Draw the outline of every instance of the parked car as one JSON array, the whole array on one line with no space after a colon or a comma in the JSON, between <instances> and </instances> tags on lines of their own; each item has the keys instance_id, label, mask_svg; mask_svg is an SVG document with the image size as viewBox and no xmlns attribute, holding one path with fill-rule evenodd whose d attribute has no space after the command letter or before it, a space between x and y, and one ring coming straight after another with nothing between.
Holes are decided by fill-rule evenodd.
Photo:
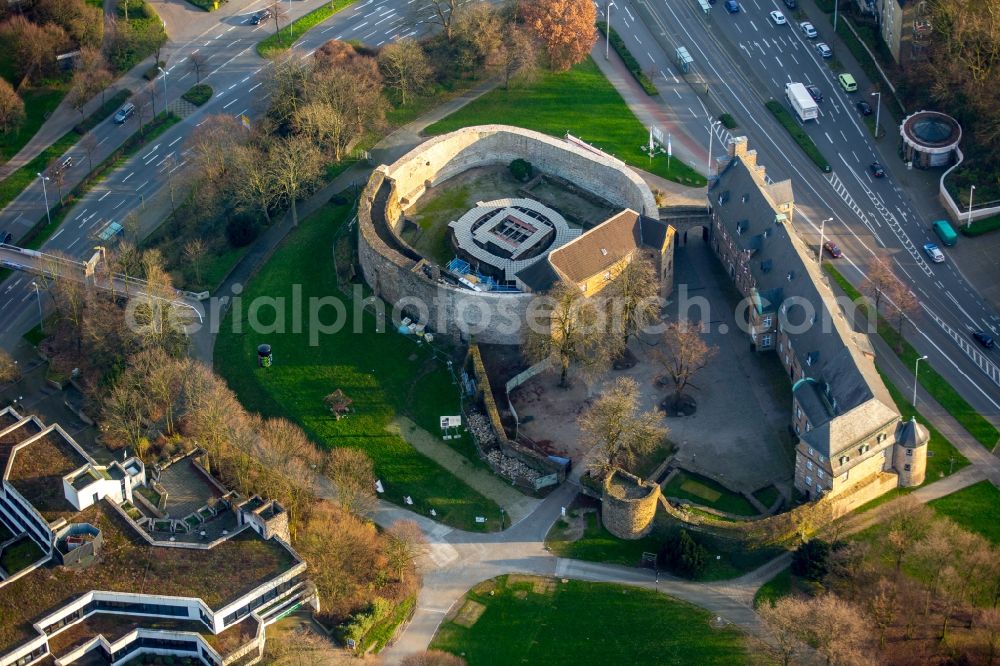
<instances>
[{"instance_id":1,"label":"parked car","mask_svg":"<svg viewBox=\"0 0 1000 666\"><path fill-rule=\"evenodd\" d=\"M992 336L981 330L974 330L971 335L980 345L987 349L993 349L995 346L995 342Z\"/></svg>"},{"instance_id":2,"label":"parked car","mask_svg":"<svg viewBox=\"0 0 1000 666\"><path fill-rule=\"evenodd\" d=\"M793 10L797 9L798 5L797 4L797 0L783 0L787 8Z\"/></svg>"},{"instance_id":3,"label":"parked car","mask_svg":"<svg viewBox=\"0 0 1000 666\"><path fill-rule=\"evenodd\" d=\"M251 22L252 25L258 25L272 18L273 14L270 9L264 9L252 15Z\"/></svg>"},{"instance_id":4,"label":"parked car","mask_svg":"<svg viewBox=\"0 0 1000 666\"><path fill-rule=\"evenodd\" d=\"M869 166L869 170L874 178L883 178L886 174L884 169L882 165L877 161L873 161Z\"/></svg>"},{"instance_id":5,"label":"parked car","mask_svg":"<svg viewBox=\"0 0 1000 666\"><path fill-rule=\"evenodd\" d=\"M838 76L838 81L845 92L853 92L857 91L857 83L853 76L849 73L843 73Z\"/></svg>"},{"instance_id":6,"label":"parked car","mask_svg":"<svg viewBox=\"0 0 1000 666\"><path fill-rule=\"evenodd\" d=\"M115 114L113 120L117 124L122 124L126 122L128 118L134 114L135 110L135 105L130 102L126 102Z\"/></svg>"},{"instance_id":7,"label":"parked car","mask_svg":"<svg viewBox=\"0 0 1000 666\"><path fill-rule=\"evenodd\" d=\"M775 10L770 12L770 16L775 25L786 25L787 21L785 17L782 12Z\"/></svg>"},{"instance_id":8,"label":"parked car","mask_svg":"<svg viewBox=\"0 0 1000 666\"><path fill-rule=\"evenodd\" d=\"M842 252L840 248L832 241L827 241L823 244L823 248L828 255L832 258L836 259L842 257Z\"/></svg>"},{"instance_id":9,"label":"parked car","mask_svg":"<svg viewBox=\"0 0 1000 666\"><path fill-rule=\"evenodd\" d=\"M829 45L824 42L820 42L815 45L816 52L823 58L827 59L831 58L833 54L832 50Z\"/></svg>"},{"instance_id":10,"label":"parked car","mask_svg":"<svg viewBox=\"0 0 1000 666\"><path fill-rule=\"evenodd\" d=\"M807 84L805 87L814 100L818 103L823 101L823 95L820 89L815 85L811 84Z\"/></svg>"},{"instance_id":11,"label":"parked car","mask_svg":"<svg viewBox=\"0 0 1000 666\"><path fill-rule=\"evenodd\" d=\"M10 244L13 239L12 233L4 231L0 231L0 243L5 244Z\"/></svg>"},{"instance_id":12,"label":"parked car","mask_svg":"<svg viewBox=\"0 0 1000 666\"><path fill-rule=\"evenodd\" d=\"M739 13L741 10L739 3L735 0L726 0L725 7L726 11L731 14Z\"/></svg>"},{"instance_id":13,"label":"parked car","mask_svg":"<svg viewBox=\"0 0 1000 666\"><path fill-rule=\"evenodd\" d=\"M818 35L818 33L814 27L810 22L806 21L800 23L800 28L807 38L811 39L815 39Z\"/></svg>"},{"instance_id":14,"label":"parked car","mask_svg":"<svg viewBox=\"0 0 1000 666\"><path fill-rule=\"evenodd\" d=\"M67 156L66 158L53 168L53 175L57 175L62 173L72 167L74 162L72 156Z\"/></svg>"},{"instance_id":15,"label":"parked car","mask_svg":"<svg viewBox=\"0 0 1000 666\"><path fill-rule=\"evenodd\" d=\"M932 262L937 263L942 263L945 261L945 257L943 253L937 245L933 243L928 243L923 246L925 252Z\"/></svg>"},{"instance_id":16,"label":"parked car","mask_svg":"<svg viewBox=\"0 0 1000 666\"><path fill-rule=\"evenodd\" d=\"M864 116L872 115L873 110L869 103L865 101L861 100L856 103L856 107L860 114Z\"/></svg>"}]
</instances>

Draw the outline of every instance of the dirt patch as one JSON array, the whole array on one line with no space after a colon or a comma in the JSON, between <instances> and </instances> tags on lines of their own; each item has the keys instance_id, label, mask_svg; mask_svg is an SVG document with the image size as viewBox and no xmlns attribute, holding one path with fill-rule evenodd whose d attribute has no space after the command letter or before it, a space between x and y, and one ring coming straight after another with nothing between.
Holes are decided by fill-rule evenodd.
<instances>
[{"instance_id":1,"label":"dirt patch","mask_svg":"<svg viewBox=\"0 0 1000 666\"><path fill-rule=\"evenodd\" d=\"M484 596L496 590L497 584L493 578L479 583L471 589L470 593L480 596Z\"/></svg>"},{"instance_id":2,"label":"dirt patch","mask_svg":"<svg viewBox=\"0 0 1000 666\"><path fill-rule=\"evenodd\" d=\"M486 610L486 606L478 602L471 600L467 600L452 621L456 624L468 628L472 627Z\"/></svg>"},{"instance_id":3,"label":"dirt patch","mask_svg":"<svg viewBox=\"0 0 1000 666\"><path fill-rule=\"evenodd\" d=\"M522 599L520 600L526 599L528 595L528 591L526 590L515 590L514 593L515 598Z\"/></svg>"}]
</instances>

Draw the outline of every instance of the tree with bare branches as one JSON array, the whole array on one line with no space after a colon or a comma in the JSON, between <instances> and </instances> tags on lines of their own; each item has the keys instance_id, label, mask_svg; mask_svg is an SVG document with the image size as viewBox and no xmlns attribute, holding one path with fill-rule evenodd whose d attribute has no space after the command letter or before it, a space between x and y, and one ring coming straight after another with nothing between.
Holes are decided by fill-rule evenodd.
<instances>
[{"instance_id":1,"label":"tree with bare branches","mask_svg":"<svg viewBox=\"0 0 1000 666\"><path fill-rule=\"evenodd\" d=\"M347 447L338 447L327 452L323 465L323 471L336 490L338 503L351 513L360 516L370 515L377 505L377 497L375 487L376 480L371 459L364 451Z\"/></svg>"},{"instance_id":2,"label":"tree with bare branches","mask_svg":"<svg viewBox=\"0 0 1000 666\"><path fill-rule=\"evenodd\" d=\"M533 0L523 6L524 25L534 32L545 46L551 68L556 71L565 71L585 59L596 41L596 31L595 26L597 17L595 4L589 0Z\"/></svg>"},{"instance_id":3,"label":"tree with bare branches","mask_svg":"<svg viewBox=\"0 0 1000 666\"><path fill-rule=\"evenodd\" d=\"M569 386L570 369L575 369L588 379L598 376L608 368L612 359L619 353L620 338L609 333L604 312L596 301L588 298L574 285L562 281L552 288L545 298L537 299L535 307L543 312L533 312L529 319L522 350L526 358L535 363L548 359L559 373L559 386L565 388Z\"/></svg>"},{"instance_id":4,"label":"tree with bare branches","mask_svg":"<svg viewBox=\"0 0 1000 666\"><path fill-rule=\"evenodd\" d=\"M418 557L426 551L428 543L426 538L417 523L411 520L397 520L385 531L385 554L390 566L401 580L405 579L406 573L412 566Z\"/></svg>"},{"instance_id":5,"label":"tree with bare branches","mask_svg":"<svg viewBox=\"0 0 1000 666\"><path fill-rule=\"evenodd\" d=\"M4 79L0 78L0 134L5 134L14 131L20 127L26 117L24 103L12 86Z\"/></svg>"},{"instance_id":6,"label":"tree with bare branches","mask_svg":"<svg viewBox=\"0 0 1000 666\"><path fill-rule=\"evenodd\" d=\"M626 264L618 274L614 276L609 286L602 292L602 296L607 299L611 311L610 322L613 332L622 338L621 346L625 350L631 337L647 326L657 321L659 316L660 306L658 291L658 277L655 267L648 257L639 254Z\"/></svg>"},{"instance_id":7,"label":"tree with bare branches","mask_svg":"<svg viewBox=\"0 0 1000 666\"><path fill-rule=\"evenodd\" d=\"M767 635L770 640L761 641L760 645L781 662L782 666L790 666L796 662L796 657L804 652L806 648L802 631L802 621L808 614L807 602L795 597L785 596L774 602L764 602L757 610L767 630Z\"/></svg>"},{"instance_id":8,"label":"tree with bare branches","mask_svg":"<svg viewBox=\"0 0 1000 666\"><path fill-rule=\"evenodd\" d=\"M322 155L315 143L306 137L297 137L293 136L275 144L269 152L269 168L270 178L274 185L276 192L285 197L290 205L294 227L298 225L297 203L299 198L312 192L321 175L323 167Z\"/></svg>"},{"instance_id":9,"label":"tree with bare branches","mask_svg":"<svg viewBox=\"0 0 1000 666\"><path fill-rule=\"evenodd\" d=\"M667 431L660 423L661 417L656 411L640 412L638 385L633 378L619 377L578 419L585 447L594 452L589 458L591 467L603 476L617 468L632 472L637 458L653 451L664 442Z\"/></svg>"},{"instance_id":10,"label":"tree with bare branches","mask_svg":"<svg viewBox=\"0 0 1000 666\"><path fill-rule=\"evenodd\" d=\"M207 248L204 242L201 238L193 238L186 243L183 250L183 256L188 265L192 268L195 277L195 281L200 284L202 267Z\"/></svg>"},{"instance_id":11,"label":"tree with bare branches","mask_svg":"<svg viewBox=\"0 0 1000 666\"><path fill-rule=\"evenodd\" d=\"M455 23L461 12L462 8L459 0L430 0L429 5L431 12L428 18L425 19L421 22L440 26L446 37L449 42L453 41L454 27Z\"/></svg>"},{"instance_id":12,"label":"tree with bare branches","mask_svg":"<svg viewBox=\"0 0 1000 666\"><path fill-rule=\"evenodd\" d=\"M206 68L209 57L199 51L198 53L191 53L188 57L192 69L196 75L196 84L200 83L202 72Z\"/></svg>"},{"instance_id":13,"label":"tree with bare branches","mask_svg":"<svg viewBox=\"0 0 1000 666\"><path fill-rule=\"evenodd\" d=\"M881 577L876 585L874 592L868 600L867 608L868 613L879 632L878 640L880 649L884 649L886 632L892 625L900 610L898 589L894 579Z\"/></svg>"},{"instance_id":14,"label":"tree with bare branches","mask_svg":"<svg viewBox=\"0 0 1000 666\"><path fill-rule=\"evenodd\" d=\"M911 320L919 311L920 307L918 298L910 289L907 285L897 279L891 288L891 299L893 303L893 307L892 318L895 323L897 333L900 337L900 344L902 344L903 328L906 322Z\"/></svg>"},{"instance_id":15,"label":"tree with bare branches","mask_svg":"<svg viewBox=\"0 0 1000 666\"><path fill-rule=\"evenodd\" d=\"M494 61L496 68L504 80L504 89L509 89L512 83L531 80L538 72L538 49L536 40L530 32L516 24L510 23L506 28Z\"/></svg>"},{"instance_id":16,"label":"tree with bare branches","mask_svg":"<svg viewBox=\"0 0 1000 666\"><path fill-rule=\"evenodd\" d=\"M888 261L880 257L875 257L871 262L868 268L868 272L862 284L862 291L874 302L875 316L879 314L879 307L883 296L890 295L893 287L898 281Z\"/></svg>"},{"instance_id":17,"label":"tree with bare branches","mask_svg":"<svg viewBox=\"0 0 1000 666\"><path fill-rule=\"evenodd\" d=\"M18 381L21 377L20 367L14 360L9 353L0 349L0 385L8 384Z\"/></svg>"},{"instance_id":18,"label":"tree with bare branches","mask_svg":"<svg viewBox=\"0 0 1000 666\"><path fill-rule=\"evenodd\" d=\"M413 39L402 39L386 46L379 52L378 63L386 84L391 89L396 91L401 105L405 106L415 96L420 94L429 83L433 70L427 57L420 44Z\"/></svg>"},{"instance_id":19,"label":"tree with bare branches","mask_svg":"<svg viewBox=\"0 0 1000 666\"><path fill-rule=\"evenodd\" d=\"M663 368L666 377L674 386L672 403L675 407L680 403L685 389L694 386L692 380L697 373L706 366L708 361L716 353L716 348L709 345L702 336L702 324L687 321L671 322L666 328L662 337L663 348L655 350L654 357L659 365Z\"/></svg>"}]
</instances>

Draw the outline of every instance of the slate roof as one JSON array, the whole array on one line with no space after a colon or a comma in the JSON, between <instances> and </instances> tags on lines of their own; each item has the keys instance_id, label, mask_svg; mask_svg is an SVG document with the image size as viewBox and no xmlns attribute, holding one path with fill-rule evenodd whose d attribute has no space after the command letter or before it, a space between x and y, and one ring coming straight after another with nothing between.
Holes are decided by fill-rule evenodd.
<instances>
[{"instance_id":1,"label":"slate roof","mask_svg":"<svg viewBox=\"0 0 1000 666\"><path fill-rule=\"evenodd\" d=\"M544 258L533 263L527 267L516 273L516 277L534 292L542 292L548 290L554 283L558 281L559 276L548 262Z\"/></svg>"},{"instance_id":2,"label":"slate roof","mask_svg":"<svg viewBox=\"0 0 1000 666\"><path fill-rule=\"evenodd\" d=\"M857 344L858 337L842 314L810 251L776 209L775 203L791 201L791 184L783 181L761 189L739 157L732 159L709 190L709 199L721 222L737 245L749 253L748 267L754 280L762 312L776 312L804 374L810 381L795 383L794 394L814 427L800 438L828 457L855 443L852 437L864 437L898 416L892 399L877 373L873 361L861 352L871 344Z\"/></svg>"}]
</instances>

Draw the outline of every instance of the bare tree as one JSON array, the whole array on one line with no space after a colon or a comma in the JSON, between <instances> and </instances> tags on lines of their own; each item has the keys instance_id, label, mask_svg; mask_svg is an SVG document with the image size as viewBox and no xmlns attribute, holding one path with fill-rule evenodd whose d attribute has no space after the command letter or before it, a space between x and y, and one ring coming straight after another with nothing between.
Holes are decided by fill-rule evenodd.
<instances>
[{"instance_id":1,"label":"bare tree","mask_svg":"<svg viewBox=\"0 0 1000 666\"><path fill-rule=\"evenodd\" d=\"M50 160L46 170L46 174L50 181L56 184L58 197L60 204L64 203L63 188L66 183L67 169L62 166L63 162L67 157L57 155Z\"/></svg>"},{"instance_id":2,"label":"bare tree","mask_svg":"<svg viewBox=\"0 0 1000 666\"><path fill-rule=\"evenodd\" d=\"M542 320L529 321L522 352L533 364L549 359L560 375L559 385L564 388L569 386L570 369L575 368L587 379L597 376L609 367L611 359L618 354L619 337L609 335L603 312L595 301L584 296L576 286L562 282L554 286L545 299L539 299L539 303L547 309Z\"/></svg>"},{"instance_id":3,"label":"bare tree","mask_svg":"<svg viewBox=\"0 0 1000 666\"><path fill-rule=\"evenodd\" d=\"M929 574L928 589L925 598L924 613L928 614L933 596L937 594L943 572L953 559L955 551L953 543L954 524L949 521L940 520L931 524L926 535L914 545L913 555L921 564Z\"/></svg>"},{"instance_id":4,"label":"bare tree","mask_svg":"<svg viewBox=\"0 0 1000 666\"><path fill-rule=\"evenodd\" d=\"M7 351L0 350L0 385L12 383L17 381L21 378L21 374L19 366L10 355Z\"/></svg>"},{"instance_id":5,"label":"bare tree","mask_svg":"<svg viewBox=\"0 0 1000 666\"><path fill-rule=\"evenodd\" d=\"M655 351L655 357L674 387L673 405L678 405L686 388L693 385L692 380L699 370L705 367L708 361L716 351L716 348L709 346L702 337L701 324L684 321L668 324L662 338L663 348Z\"/></svg>"},{"instance_id":6,"label":"bare tree","mask_svg":"<svg viewBox=\"0 0 1000 666\"><path fill-rule=\"evenodd\" d=\"M93 172L93 157L98 147L98 141L91 131L86 133L79 143L79 145L84 151L87 157L88 163L88 172Z\"/></svg>"},{"instance_id":7,"label":"bare tree","mask_svg":"<svg viewBox=\"0 0 1000 666\"><path fill-rule=\"evenodd\" d=\"M54 23L36 24L29 20L22 13L10 17L0 25L0 36L5 44L9 46L18 67L18 75L37 80L53 70L55 65L55 57L60 49L68 43L68 38L64 29Z\"/></svg>"},{"instance_id":8,"label":"bare tree","mask_svg":"<svg viewBox=\"0 0 1000 666\"><path fill-rule=\"evenodd\" d=\"M802 628L803 621L808 615L808 603L791 595L777 599L774 603L764 602L757 610L767 629L768 640L762 641L761 645L785 666L790 666L795 663L796 657L806 649Z\"/></svg>"},{"instance_id":9,"label":"bare tree","mask_svg":"<svg viewBox=\"0 0 1000 666\"><path fill-rule=\"evenodd\" d=\"M283 4L278 0L276 0L268 7L274 20L275 28L275 34L278 35L280 28L279 21L286 18L286 10Z\"/></svg>"},{"instance_id":10,"label":"bare tree","mask_svg":"<svg viewBox=\"0 0 1000 666\"><path fill-rule=\"evenodd\" d=\"M459 0L430 0L429 5L431 11L428 17L422 22L440 26L449 42L453 40L453 30L456 20L461 12L461 6Z\"/></svg>"},{"instance_id":11,"label":"bare tree","mask_svg":"<svg viewBox=\"0 0 1000 666\"><path fill-rule=\"evenodd\" d=\"M105 442L110 448L131 447L139 458L145 460L148 450L148 440L144 437L146 412L146 401L142 386L132 382L127 378L121 378L113 384L103 403L103 412L100 426L105 438Z\"/></svg>"},{"instance_id":12,"label":"bare tree","mask_svg":"<svg viewBox=\"0 0 1000 666\"><path fill-rule=\"evenodd\" d=\"M891 289L891 298L893 302L893 318L895 322L897 334L900 336L900 343L902 343L903 328L906 322L914 317L919 311L919 301L914 293L910 290L908 286L897 279Z\"/></svg>"},{"instance_id":13,"label":"bare tree","mask_svg":"<svg viewBox=\"0 0 1000 666\"><path fill-rule=\"evenodd\" d=\"M25 109L23 101L11 85L4 79L0 78L0 134L4 134L18 129L25 119Z\"/></svg>"},{"instance_id":14,"label":"bare tree","mask_svg":"<svg viewBox=\"0 0 1000 666\"><path fill-rule=\"evenodd\" d=\"M899 604L899 596L895 580L881 576L878 582L873 594L868 600L868 612L879 632L879 649L884 648L886 632L893 623L900 609Z\"/></svg>"},{"instance_id":15,"label":"bare tree","mask_svg":"<svg viewBox=\"0 0 1000 666\"><path fill-rule=\"evenodd\" d=\"M467 662L460 657L447 652L436 650L427 650L422 652L411 654L406 657L400 662L402 666L465 666Z\"/></svg>"},{"instance_id":16,"label":"bare tree","mask_svg":"<svg viewBox=\"0 0 1000 666\"><path fill-rule=\"evenodd\" d=\"M417 523L411 520L397 520L385 532L386 541L385 548L385 554L390 566L401 580L405 578L406 572L416 560L427 549L427 540Z\"/></svg>"},{"instance_id":17,"label":"bare tree","mask_svg":"<svg viewBox=\"0 0 1000 666\"><path fill-rule=\"evenodd\" d=\"M655 267L646 256L638 254L612 279L610 286L602 294L608 300L612 314L610 323L614 333L620 336L622 350L626 348L631 337L659 318L658 277Z\"/></svg>"},{"instance_id":18,"label":"bare tree","mask_svg":"<svg viewBox=\"0 0 1000 666\"><path fill-rule=\"evenodd\" d=\"M900 571L904 557L912 551L915 545L926 535L928 528L933 522L935 516L932 509L911 496L905 496L896 500L890 515L886 542L893 557L896 571Z\"/></svg>"},{"instance_id":19,"label":"bare tree","mask_svg":"<svg viewBox=\"0 0 1000 666\"><path fill-rule=\"evenodd\" d=\"M537 43L531 33L516 24L512 23L507 25L500 47L495 58L496 67L503 78L505 89L509 89L512 82L531 80L537 72L539 59Z\"/></svg>"},{"instance_id":20,"label":"bare tree","mask_svg":"<svg viewBox=\"0 0 1000 666\"><path fill-rule=\"evenodd\" d=\"M986 647L987 665L991 666L1000 652L1000 612L996 608L980 609L977 615L976 623Z\"/></svg>"},{"instance_id":21,"label":"bare tree","mask_svg":"<svg viewBox=\"0 0 1000 666\"><path fill-rule=\"evenodd\" d=\"M413 97L421 93L426 87L431 77L433 70L423 49L417 41L410 39L403 39L385 46L379 53L378 64L388 87L396 91L402 106L406 105Z\"/></svg>"},{"instance_id":22,"label":"bare tree","mask_svg":"<svg viewBox=\"0 0 1000 666\"><path fill-rule=\"evenodd\" d=\"M195 183L203 180L215 184L224 182L234 169L233 164L233 153L237 146L245 145L249 140L249 135L236 119L229 114L211 115L192 130L185 144L190 151L188 160L192 163Z\"/></svg>"},{"instance_id":23,"label":"bare tree","mask_svg":"<svg viewBox=\"0 0 1000 666\"><path fill-rule=\"evenodd\" d=\"M874 303L876 318L879 312L879 307L882 297L890 293L893 286L898 281L889 263L881 257L875 257L869 265L868 272L862 285L862 289L865 293Z\"/></svg>"},{"instance_id":24,"label":"bare tree","mask_svg":"<svg viewBox=\"0 0 1000 666\"><path fill-rule=\"evenodd\" d=\"M274 171L270 166L267 154L255 144L235 145L230 155L230 159L235 176L232 182L234 195L237 202L262 213L269 225L271 221L270 210L279 197L280 193L274 179Z\"/></svg>"},{"instance_id":25,"label":"bare tree","mask_svg":"<svg viewBox=\"0 0 1000 666\"><path fill-rule=\"evenodd\" d=\"M289 201L294 226L298 226L297 200L302 196L311 192L321 174L323 166L322 155L314 142L305 137L291 137L272 147L269 153L269 163L271 178L277 191Z\"/></svg>"},{"instance_id":26,"label":"bare tree","mask_svg":"<svg viewBox=\"0 0 1000 666\"><path fill-rule=\"evenodd\" d=\"M825 660L827 664L868 664L872 662L867 658L868 644L870 640L870 628L861 611L854 605L832 594L828 593L809 601L809 615L805 618L804 629L808 641Z\"/></svg>"},{"instance_id":27,"label":"bare tree","mask_svg":"<svg viewBox=\"0 0 1000 666\"><path fill-rule=\"evenodd\" d=\"M201 284L201 275L202 265L206 252L206 247L204 241L200 238L193 238L184 245L183 254L185 260L191 267L194 272L196 282Z\"/></svg>"},{"instance_id":28,"label":"bare tree","mask_svg":"<svg viewBox=\"0 0 1000 666\"><path fill-rule=\"evenodd\" d=\"M327 453L323 468L325 474L330 480L336 490L338 503L353 514L361 516L369 515L377 505L377 496L375 490L375 478L372 461L364 451L347 447L336 447Z\"/></svg>"},{"instance_id":29,"label":"bare tree","mask_svg":"<svg viewBox=\"0 0 1000 666\"><path fill-rule=\"evenodd\" d=\"M196 53L191 53L188 58L192 68L196 75L196 83L200 83L201 75L207 64L209 57L199 51Z\"/></svg>"},{"instance_id":30,"label":"bare tree","mask_svg":"<svg viewBox=\"0 0 1000 666\"><path fill-rule=\"evenodd\" d=\"M500 9L483 0L466 4L460 12L454 24L454 36L458 46L455 50L457 63L462 70L482 69L491 70L495 67L498 54L501 48L507 23L501 13Z\"/></svg>"},{"instance_id":31,"label":"bare tree","mask_svg":"<svg viewBox=\"0 0 1000 666\"><path fill-rule=\"evenodd\" d=\"M597 451L592 458L591 467L604 475L618 467L632 473L637 458L654 450L663 443L667 430L660 424L661 416L655 411L639 412L639 390L634 378L620 377L581 415L579 422L583 442L588 450Z\"/></svg>"}]
</instances>

